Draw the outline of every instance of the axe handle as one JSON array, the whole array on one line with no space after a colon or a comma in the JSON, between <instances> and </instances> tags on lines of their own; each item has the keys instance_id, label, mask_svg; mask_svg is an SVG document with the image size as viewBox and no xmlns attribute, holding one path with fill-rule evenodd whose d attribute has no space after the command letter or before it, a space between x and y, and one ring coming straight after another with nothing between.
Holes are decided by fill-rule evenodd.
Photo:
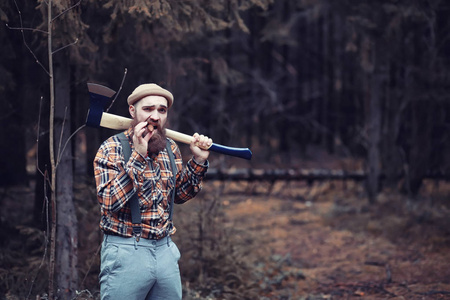
<instances>
[{"instance_id":1,"label":"axe handle","mask_svg":"<svg viewBox=\"0 0 450 300\"><path fill-rule=\"evenodd\" d=\"M132 119L104 112L101 119L100 124L101 127L117 130L125 130L129 128L131 124ZM219 144L213 143L208 150L223 154L242 158L250 160L252 156L252 152L247 148L239 148L224 146ZM172 130L166 128L166 136L178 142L188 144L192 141L192 136Z\"/></svg>"},{"instance_id":2,"label":"axe handle","mask_svg":"<svg viewBox=\"0 0 450 300\"><path fill-rule=\"evenodd\" d=\"M125 130L129 128L131 124L132 119L104 112L103 112L100 123L100 126L106 128L117 130Z\"/></svg>"},{"instance_id":3,"label":"axe handle","mask_svg":"<svg viewBox=\"0 0 450 300\"><path fill-rule=\"evenodd\" d=\"M125 130L129 128L131 124L132 119L112 114L104 112L101 119L100 124L101 127L118 130ZM186 134L181 133L170 129L166 129L166 136L176 141L181 142L186 144L190 144L192 137Z\"/></svg>"}]
</instances>

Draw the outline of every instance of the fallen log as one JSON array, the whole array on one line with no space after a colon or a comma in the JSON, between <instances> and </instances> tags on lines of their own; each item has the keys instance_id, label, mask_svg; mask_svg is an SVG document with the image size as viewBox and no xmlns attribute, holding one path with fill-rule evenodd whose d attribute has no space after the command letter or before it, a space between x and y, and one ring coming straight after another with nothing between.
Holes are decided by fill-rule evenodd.
<instances>
[{"instance_id":1,"label":"fallen log","mask_svg":"<svg viewBox=\"0 0 450 300\"><path fill-rule=\"evenodd\" d=\"M309 181L307 182L334 180L345 180L362 181L366 179L366 172L360 170L358 171L337 170L327 169L225 169L209 168L205 180L216 180L239 181L276 181L280 180L285 181ZM424 179L443 180L450 180L450 173L441 171L435 171L427 173ZM386 177L382 173L380 176L380 180L382 180ZM403 177L403 174L398 174L399 178Z\"/></svg>"},{"instance_id":2,"label":"fallen log","mask_svg":"<svg viewBox=\"0 0 450 300\"><path fill-rule=\"evenodd\" d=\"M296 170L292 169L227 169L225 170L221 169L209 168L205 180L217 180L240 181L275 181L279 180L288 181L310 181L333 180L352 180L359 181L364 180L366 176L363 171L348 171L340 170L318 169L311 169L307 170L303 169Z\"/></svg>"}]
</instances>

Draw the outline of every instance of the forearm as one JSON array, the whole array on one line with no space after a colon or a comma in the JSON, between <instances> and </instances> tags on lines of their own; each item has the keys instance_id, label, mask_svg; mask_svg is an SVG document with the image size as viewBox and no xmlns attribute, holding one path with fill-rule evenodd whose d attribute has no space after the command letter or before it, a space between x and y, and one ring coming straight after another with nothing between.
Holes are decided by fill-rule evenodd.
<instances>
[{"instance_id":1,"label":"forearm","mask_svg":"<svg viewBox=\"0 0 450 300\"><path fill-rule=\"evenodd\" d=\"M202 182L205 175L207 171L209 164L207 160L204 164L198 164L194 159L190 159L177 182L177 192L176 196L175 203L180 204L185 202L191 199L197 195L201 191L202 187Z\"/></svg>"}]
</instances>

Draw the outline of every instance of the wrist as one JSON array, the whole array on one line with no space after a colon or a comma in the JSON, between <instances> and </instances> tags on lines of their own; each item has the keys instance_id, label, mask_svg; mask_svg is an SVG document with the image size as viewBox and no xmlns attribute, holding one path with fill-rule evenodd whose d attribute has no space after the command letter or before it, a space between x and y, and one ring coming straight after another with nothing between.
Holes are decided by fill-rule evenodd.
<instances>
[{"instance_id":1,"label":"wrist","mask_svg":"<svg viewBox=\"0 0 450 300\"><path fill-rule=\"evenodd\" d=\"M202 157L193 156L193 159L196 164L204 166L205 164L206 166L207 159L202 158Z\"/></svg>"}]
</instances>

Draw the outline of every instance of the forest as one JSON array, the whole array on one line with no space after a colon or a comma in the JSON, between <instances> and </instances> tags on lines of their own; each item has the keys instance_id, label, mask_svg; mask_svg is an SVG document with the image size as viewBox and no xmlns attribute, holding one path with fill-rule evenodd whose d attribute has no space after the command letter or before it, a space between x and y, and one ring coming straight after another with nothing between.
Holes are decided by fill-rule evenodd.
<instances>
[{"instance_id":1,"label":"forest","mask_svg":"<svg viewBox=\"0 0 450 300\"><path fill-rule=\"evenodd\" d=\"M90 104L87 83L101 84L117 92L107 112L130 118L126 98L140 84L154 82L172 92L175 100L169 112L169 128L188 134L203 133L222 145L252 149L251 161L212 152L204 189L197 198L175 209L175 223L179 229L174 237L182 252L180 263L183 285L183 299L413 299L450 299L450 25L450 2L443 0L192 0L188 1L162 0L119 1L115 0L5 0L0 3L0 134L3 146L0 150L0 299L99 299L98 271L101 235L92 161L101 143L117 130L85 126ZM180 145L184 161L190 159L189 147Z\"/></svg>"}]
</instances>

